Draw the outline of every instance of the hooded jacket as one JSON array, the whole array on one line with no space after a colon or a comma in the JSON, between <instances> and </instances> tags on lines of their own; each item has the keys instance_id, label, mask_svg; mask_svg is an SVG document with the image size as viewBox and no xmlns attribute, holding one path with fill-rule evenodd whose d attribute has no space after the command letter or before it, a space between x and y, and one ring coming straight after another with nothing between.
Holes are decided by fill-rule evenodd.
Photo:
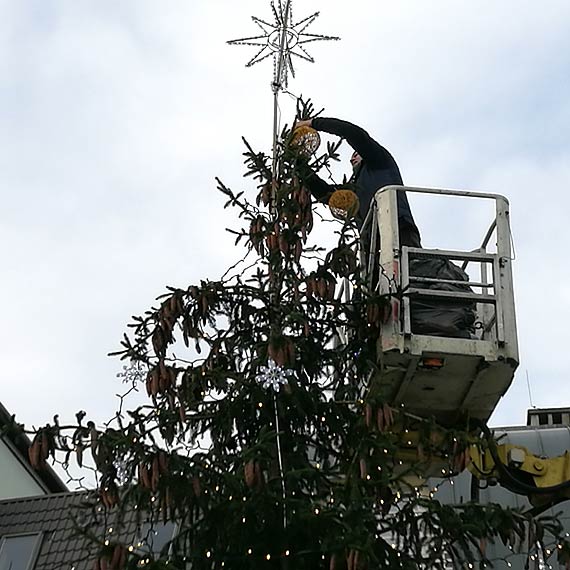
<instances>
[{"instance_id":1,"label":"hooded jacket","mask_svg":"<svg viewBox=\"0 0 570 570\"><path fill-rule=\"evenodd\" d=\"M358 217L361 225L364 221L375 193L382 187L390 185L403 185L402 178L398 167L392 155L363 129L349 122L333 118L325 118L317 117L312 119L312 126L315 130L329 133L344 138L349 144L362 158L360 165L356 168L351 181L356 184L360 205ZM307 181L307 186L318 201L326 202L335 188L314 174ZM405 192L397 192L398 220L400 227L404 224L411 226L419 233L415 224L407 197Z\"/></svg>"}]
</instances>

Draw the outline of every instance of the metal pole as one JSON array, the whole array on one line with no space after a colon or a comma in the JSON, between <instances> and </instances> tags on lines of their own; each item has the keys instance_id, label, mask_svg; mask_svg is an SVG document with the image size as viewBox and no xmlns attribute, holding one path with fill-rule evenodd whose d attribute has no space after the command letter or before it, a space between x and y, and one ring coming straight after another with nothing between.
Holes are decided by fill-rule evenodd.
<instances>
[{"instance_id":1,"label":"metal pole","mask_svg":"<svg viewBox=\"0 0 570 570\"><path fill-rule=\"evenodd\" d=\"M274 82L272 86L274 95L273 124L273 145L272 168L272 207L275 208L276 195L276 188L275 184L277 171L277 145L279 124L278 123L278 101L279 93L282 88L282 83L283 66L286 65L285 58L285 53L288 27L291 4L291 0L287 0L285 6L284 12L282 14L282 23L280 37L280 43L275 74Z\"/></svg>"}]
</instances>

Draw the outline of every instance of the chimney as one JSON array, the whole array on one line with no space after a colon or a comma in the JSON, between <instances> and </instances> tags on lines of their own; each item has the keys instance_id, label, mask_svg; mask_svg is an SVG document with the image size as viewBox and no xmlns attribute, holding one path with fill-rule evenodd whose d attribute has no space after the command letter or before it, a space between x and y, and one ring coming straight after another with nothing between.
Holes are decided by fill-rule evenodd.
<instances>
[{"instance_id":1,"label":"chimney","mask_svg":"<svg viewBox=\"0 0 570 570\"><path fill-rule=\"evenodd\" d=\"M536 426L553 427L570 426L570 407L563 408L532 408L527 411L527 426Z\"/></svg>"}]
</instances>

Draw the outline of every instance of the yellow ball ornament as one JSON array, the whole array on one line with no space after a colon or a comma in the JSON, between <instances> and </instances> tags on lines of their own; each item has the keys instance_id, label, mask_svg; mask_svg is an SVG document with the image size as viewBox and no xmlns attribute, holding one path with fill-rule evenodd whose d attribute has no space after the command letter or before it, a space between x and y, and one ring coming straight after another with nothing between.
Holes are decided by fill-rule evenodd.
<instances>
[{"instance_id":1,"label":"yellow ball ornament","mask_svg":"<svg viewBox=\"0 0 570 570\"><path fill-rule=\"evenodd\" d=\"M355 216L359 210L359 200L356 194L353 190L341 188L333 192L329 199L328 204L332 213L336 218L344 220Z\"/></svg>"},{"instance_id":2,"label":"yellow ball ornament","mask_svg":"<svg viewBox=\"0 0 570 570\"><path fill-rule=\"evenodd\" d=\"M308 126L301 126L294 130L291 141L291 146L298 148L299 152L308 156L316 152L320 144L320 135L316 130Z\"/></svg>"}]
</instances>

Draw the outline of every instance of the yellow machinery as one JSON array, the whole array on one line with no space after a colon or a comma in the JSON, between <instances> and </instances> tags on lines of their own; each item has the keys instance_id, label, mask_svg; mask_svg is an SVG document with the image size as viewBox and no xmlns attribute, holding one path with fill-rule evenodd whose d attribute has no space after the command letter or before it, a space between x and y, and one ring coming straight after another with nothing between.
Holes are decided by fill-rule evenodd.
<instances>
[{"instance_id":1,"label":"yellow machinery","mask_svg":"<svg viewBox=\"0 0 570 570\"><path fill-rule=\"evenodd\" d=\"M474 476L491 484L497 483L515 493L527 496L534 507L541 510L563 500L570 499L570 450L556 457L544 457L533 454L526 447L512 444L502 444L495 441L487 427L483 427L484 441L483 445L479 442L470 446L468 450L470 461L469 468Z\"/></svg>"},{"instance_id":2,"label":"yellow machinery","mask_svg":"<svg viewBox=\"0 0 570 570\"><path fill-rule=\"evenodd\" d=\"M471 433L462 433L465 437L462 441L454 437L450 440L448 430L432 424L428 443L422 441L420 425L423 421L418 417L414 426L414 418L406 414L399 415L396 411L396 416L402 417L406 415L406 423L399 420L390 428L390 432L399 438L399 449L396 456L401 463L401 469L407 474L404 480L406 486L413 487L422 486L428 478L452 477L468 469L474 477L489 486L498 484L516 494L526 496L537 511L541 511L563 500L570 499L570 449L555 457L548 457L531 452L527 447L511 443L501 443L484 424L471 425ZM559 434L567 438L566 429L564 434ZM412 428L404 428L405 424Z\"/></svg>"}]
</instances>

